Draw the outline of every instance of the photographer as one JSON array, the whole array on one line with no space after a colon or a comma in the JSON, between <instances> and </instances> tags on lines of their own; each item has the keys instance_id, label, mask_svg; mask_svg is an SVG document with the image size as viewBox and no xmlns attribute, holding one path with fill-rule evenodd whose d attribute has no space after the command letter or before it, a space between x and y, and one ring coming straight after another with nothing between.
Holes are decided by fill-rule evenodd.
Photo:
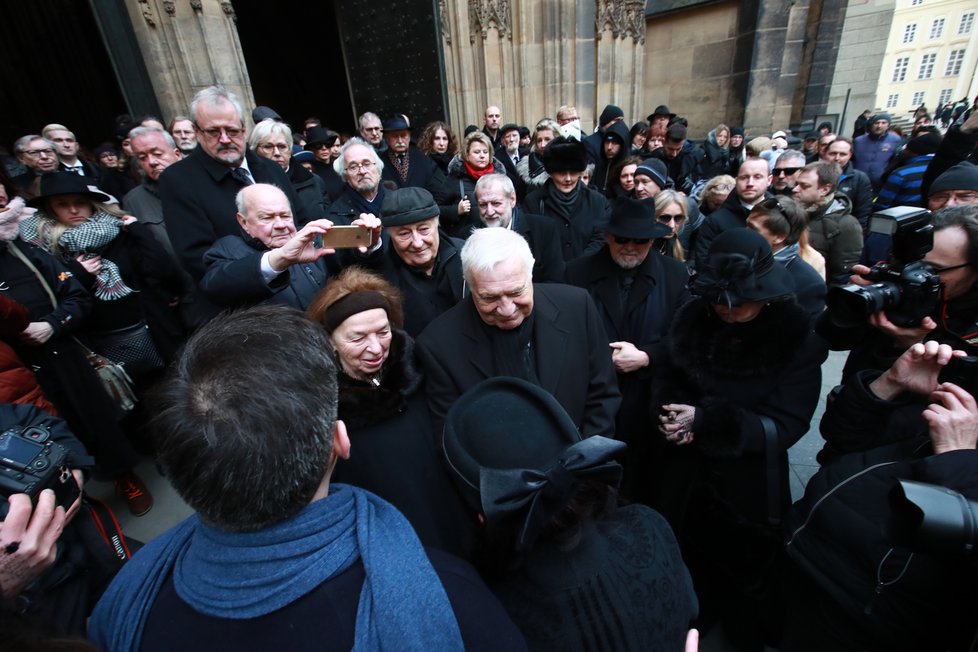
<instances>
[{"instance_id":1,"label":"photographer","mask_svg":"<svg viewBox=\"0 0 978 652\"><path fill-rule=\"evenodd\" d=\"M894 516L887 497L899 478L939 485L958 492L971 500L978 498L978 407L972 394L957 385L939 380L939 373L954 358L964 353L930 340L912 345L886 372L863 370L832 394L820 427L827 444L817 457L822 465L787 518L787 552L794 565L786 581L788 612L781 651L820 650L966 650L975 632L974 615L978 606L978 567L973 556L912 550L895 542L891 533ZM978 378L977 369L967 369L963 375Z\"/></svg>"},{"instance_id":2,"label":"photographer","mask_svg":"<svg viewBox=\"0 0 978 652\"><path fill-rule=\"evenodd\" d=\"M817 322L816 330L829 344L832 350L851 350L842 374L842 382L846 382L855 372L864 369L885 369L912 344L926 340L948 341L978 353L978 344L971 343L978 328L978 236L978 206L955 206L942 209L933 214L933 246L922 258L940 278L940 298L935 310L915 326L899 327L889 319L885 310L870 315L864 323L856 326L841 326L835 323L831 300L828 309ZM867 266L855 265L850 283L867 286L873 282L862 276L871 272Z\"/></svg>"},{"instance_id":3,"label":"photographer","mask_svg":"<svg viewBox=\"0 0 978 652\"><path fill-rule=\"evenodd\" d=\"M69 505L57 504L55 493L49 487L39 493L36 505L32 505L31 497L24 493L10 493L5 482L0 497L8 511L0 522L0 590L6 611L15 610L42 629L49 632L82 634L84 619L95 603L90 603L73 628L64 621L57 605L64 604L52 597L52 590L62 590L67 584L63 576L56 584L46 572L63 553L61 539L63 530L72 520L81 506L80 492L83 485L82 468L90 466L91 461L82 445L72 434L63 421L31 405L0 404L0 433L20 432L29 427L38 427L47 430L51 440L65 448L68 454L67 462L78 488L78 497ZM4 442L2 457L14 457L13 447ZM10 462L3 462L3 467L12 468ZM11 474L5 474L5 481L11 481Z\"/></svg>"}]
</instances>

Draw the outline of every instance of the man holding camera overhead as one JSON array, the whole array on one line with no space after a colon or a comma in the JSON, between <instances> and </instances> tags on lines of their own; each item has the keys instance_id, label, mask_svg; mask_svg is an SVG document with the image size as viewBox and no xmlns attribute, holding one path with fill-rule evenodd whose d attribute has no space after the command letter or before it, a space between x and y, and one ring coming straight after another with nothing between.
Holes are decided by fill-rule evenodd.
<instances>
[{"instance_id":1,"label":"man holding camera overhead","mask_svg":"<svg viewBox=\"0 0 978 652\"><path fill-rule=\"evenodd\" d=\"M895 283L901 290L900 297L890 301L890 307L869 314L861 324L840 323L839 315L831 296L827 298L828 308L816 326L816 331L827 340L833 350L852 350L843 371L843 383L858 370L887 368L902 352L915 343L928 340L950 343L969 352L978 354L978 205L948 207L933 213L933 246L922 257L930 272L938 277L939 283L932 305L907 305L927 302L913 298L921 294ZM895 323L891 317L894 311L904 314L918 312L924 315L917 323L909 325ZM870 273L869 267L855 265L851 283L868 287L873 282L863 276ZM847 292L841 288L834 292Z\"/></svg>"}]
</instances>

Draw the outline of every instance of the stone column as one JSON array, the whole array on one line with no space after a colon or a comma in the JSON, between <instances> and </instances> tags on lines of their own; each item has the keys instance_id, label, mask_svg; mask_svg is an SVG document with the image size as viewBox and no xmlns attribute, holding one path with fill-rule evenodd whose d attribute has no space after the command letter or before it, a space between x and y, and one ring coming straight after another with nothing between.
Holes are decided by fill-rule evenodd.
<instances>
[{"instance_id":1,"label":"stone column","mask_svg":"<svg viewBox=\"0 0 978 652\"><path fill-rule=\"evenodd\" d=\"M197 91L210 85L221 84L239 95L247 107L254 105L253 93L235 25L235 14L230 0L126 0L126 6L165 121L179 114L187 114L190 101Z\"/></svg>"},{"instance_id":2,"label":"stone column","mask_svg":"<svg viewBox=\"0 0 978 652\"><path fill-rule=\"evenodd\" d=\"M597 0L596 4L566 0L530 0L513 4L507 0L470 0L466 3L439 0L447 93L451 123L460 129L469 123L481 126L486 105L499 104L505 122L512 121L532 127L542 117L554 117L560 104L576 105L584 127L588 131L605 104L618 104L631 121L644 114L642 91L645 28L643 0Z\"/></svg>"}]
</instances>

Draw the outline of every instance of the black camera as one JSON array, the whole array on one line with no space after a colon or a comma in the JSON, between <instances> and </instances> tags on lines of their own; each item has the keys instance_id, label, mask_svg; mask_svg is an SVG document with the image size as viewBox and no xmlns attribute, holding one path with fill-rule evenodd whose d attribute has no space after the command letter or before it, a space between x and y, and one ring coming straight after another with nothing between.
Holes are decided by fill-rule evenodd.
<instances>
[{"instance_id":1,"label":"black camera","mask_svg":"<svg viewBox=\"0 0 978 652\"><path fill-rule=\"evenodd\" d=\"M0 495L6 497L13 494L22 493L29 495L34 503L42 490L50 488L56 493L57 504L67 509L79 496L79 489L69 469L69 452L64 447L50 439L50 433L44 425L10 429L0 434ZM7 500L0 500L0 521L6 517L8 510Z\"/></svg>"},{"instance_id":2,"label":"black camera","mask_svg":"<svg viewBox=\"0 0 978 652\"><path fill-rule=\"evenodd\" d=\"M906 546L915 551L960 554L973 554L978 551L978 503L968 500L960 493L941 486L907 480L899 480L897 485L890 491L889 499L893 519L888 531L896 544Z\"/></svg>"},{"instance_id":3,"label":"black camera","mask_svg":"<svg viewBox=\"0 0 978 652\"><path fill-rule=\"evenodd\" d=\"M865 277L875 283L868 286L853 284L831 288L826 295L827 314L834 324L840 327L851 327L864 323L867 317L884 309L888 318L893 324L903 327L917 326L925 316L937 314L941 291L941 279L923 259L933 246L933 227L928 210L911 207L895 207L873 214L870 226L870 232L891 236L892 242L889 262L876 264Z\"/></svg>"},{"instance_id":4,"label":"black camera","mask_svg":"<svg viewBox=\"0 0 978 652\"><path fill-rule=\"evenodd\" d=\"M978 356L966 355L968 356L954 357L941 369L938 379L940 383L949 382L957 385L978 399Z\"/></svg>"}]
</instances>

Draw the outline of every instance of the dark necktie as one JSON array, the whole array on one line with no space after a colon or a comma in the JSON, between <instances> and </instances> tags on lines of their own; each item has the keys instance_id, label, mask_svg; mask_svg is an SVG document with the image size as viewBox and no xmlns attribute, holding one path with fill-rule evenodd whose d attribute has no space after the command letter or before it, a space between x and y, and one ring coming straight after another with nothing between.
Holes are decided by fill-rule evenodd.
<instances>
[{"instance_id":1,"label":"dark necktie","mask_svg":"<svg viewBox=\"0 0 978 652\"><path fill-rule=\"evenodd\" d=\"M73 166L65 165L65 171L71 172L79 175L84 176L82 165L81 164Z\"/></svg>"},{"instance_id":2,"label":"dark necktie","mask_svg":"<svg viewBox=\"0 0 978 652\"><path fill-rule=\"evenodd\" d=\"M240 167L236 167L232 172L232 176L237 180L244 186L252 185L254 182L251 176L246 169Z\"/></svg>"}]
</instances>

